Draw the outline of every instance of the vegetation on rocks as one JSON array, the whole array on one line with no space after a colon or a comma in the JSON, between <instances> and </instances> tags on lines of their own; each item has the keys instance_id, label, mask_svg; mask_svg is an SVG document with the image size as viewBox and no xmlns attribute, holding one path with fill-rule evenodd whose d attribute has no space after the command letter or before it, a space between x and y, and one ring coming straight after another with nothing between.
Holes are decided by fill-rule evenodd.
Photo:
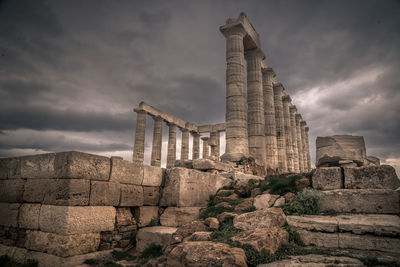
<instances>
[{"instance_id":1,"label":"vegetation on rocks","mask_svg":"<svg viewBox=\"0 0 400 267\"><path fill-rule=\"evenodd\" d=\"M1 256L0 257L0 266L5 267L36 267L38 266L38 262L35 260L29 259L25 262L23 263L19 263L13 260L8 256L7 255L3 255Z\"/></svg>"},{"instance_id":2,"label":"vegetation on rocks","mask_svg":"<svg viewBox=\"0 0 400 267\"><path fill-rule=\"evenodd\" d=\"M143 264L147 263L148 260L162 256L163 252L162 246L152 243L145 249L139 257L139 264Z\"/></svg>"},{"instance_id":3,"label":"vegetation on rocks","mask_svg":"<svg viewBox=\"0 0 400 267\"><path fill-rule=\"evenodd\" d=\"M298 192L293 201L289 203L286 203L283 207L283 211L284 211L286 215L303 215L307 214L309 215L314 214L318 214L319 213L320 201L320 197L317 190L310 188L306 188L299 192Z\"/></svg>"}]
</instances>

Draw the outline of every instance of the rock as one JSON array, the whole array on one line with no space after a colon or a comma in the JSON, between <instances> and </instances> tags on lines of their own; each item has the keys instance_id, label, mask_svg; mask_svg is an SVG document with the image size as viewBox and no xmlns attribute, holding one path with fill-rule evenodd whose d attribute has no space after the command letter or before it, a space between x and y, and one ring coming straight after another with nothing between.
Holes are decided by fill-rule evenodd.
<instances>
[{"instance_id":1,"label":"rock","mask_svg":"<svg viewBox=\"0 0 400 267\"><path fill-rule=\"evenodd\" d=\"M242 202L235 206L234 211L240 212L251 211L249 210L253 207L253 203L254 199L252 198L247 198L242 201Z\"/></svg>"},{"instance_id":2,"label":"rock","mask_svg":"<svg viewBox=\"0 0 400 267\"><path fill-rule=\"evenodd\" d=\"M177 243L182 242L182 240L195 232L203 232L208 231L208 228L202 221L196 220L179 227L175 233L173 234L171 242L173 243Z\"/></svg>"},{"instance_id":3,"label":"rock","mask_svg":"<svg viewBox=\"0 0 400 267\"><path fill-rule=\"evenodd\" d=\"M283 226L286 222L286 217L282 210L278 208L270 208L263 210L259 210L252 212L242 214L235 217L233 221L235 227L244 230L252 230L256 229L261 228L267 229L276 226Z\"/></svg>"},{"instance_id":4,"label":"rock","mask_svg":"<svg viewBox=\"0 0 400 267\"><path fill-rule=\"evenodd\" d=\"M221 202L217 204L214 206L218 208L219 207L229 208L233 208L232 205L228 204L230 203L225 202Z\"/></svg>"},{"instance_id":5,"label":"rock","mask_svg":"<svg viewBox=\"0 0 400 267\"><path fill-rule=\"evenodd\" d=\"M235 200L239 199L239 196L235 193L233 194L232 194L228 196L224 196L216 195L213 200L214 202L215 203L228 202L228 203L234 200Z\"/></svg>"},{"instance_id":6,"label":"rock","mask_svg":"<svg viewBox=\"0 0 400 267\"><path fill-rule=\"evenodd\" d=\"M143 207L138 207L134 208L134 216L137 223L138 227L145 227L152 223L153 222L158 222L158 213L159 207L157 206L141 206Z\"/></svg>"},{"instance_id":7,"label":"rock","mask_svg":"<svg viewBox=\"0 0 400 267\"><path fill-rule=\"evenodd\" d=\"M343 188L343 182L344 178L342 173L342 169L339 167L318 167L313 175L312 180L313 189L314 188L318 190L326 190L339 189Z\"/></svg>"},{"instance_id":8,"label":"rock","mask_svg":"<svg viewBox=\"0 0 400 267\"><path fill-rule=\"evenodd\" d=\"M112 156L111 161L111 170L110 181L115 182L123 183L124 184L128 184L141 185L143 181L144 169L143 165L136 162L132 162L123 160Z\"/></svg>"},{"instance_id":9,"label":"rock","mask_svg":"<svg viewBox=\"0 0 400 267\"><path fill-rule=\"evenodd\" d=\"M235 181L242 181L247 183L250 179L251 180L257 181L264 180L264 178L259 176L248 174L241 172L235 171L231 171L223 174L220 174L224 176L224 177L232 179Z\"/></svg>"},{"instance_id":10,"label":"rock","mask_svg":"<svg viewBox=\"0 0 400 267\"><path fill-rule=\"evenodd\" d=\"M157 206L159 204L160 194L160 187L148 186L143 186L143 205Z\"/></svg>"},{"instance_id":11,"label":"rock","mask_svg":"<svg viewBox=\"0 0 400 267\"><path fill-rule=\"evenodd\" d=\"M281 197L277 199L274 204L273 207L281 207L285 205L285 198L283 197Z\"/></svg>"},{"instance_id":12,"label":"rock","mask_svg":"<svg viewBox=\"0 0 400 267\"><path fill-rule=\"evenodd\" d=\"M222 223L228 220L233 219L238 215L237 213L229 212L224 212L219 215L218 214L217 220L218 218L219 223Z\"/></svg>"},{"instance_id":13,"label":"rock","mask_svg":"<svg viewBox=\"0 0 400 267\"><path fill-rule=\"evenodd\" d=\"M234 267L243 266L247 266L246 261L246 256L244 250L240 248L232 248L228 245L223 243L216 243L209 241L198 241L196 242L185 242L178 245L172 250L168 256L166 265L170 267L197 266L236 266Z\"/></svg>"},{"instance_id":14,"label":"rock","mask_svg":"<svg viewBox=\"0 0 400 267\"><path fill-rule=\"evenodd\" d=\"M169 207L165 209L160 218L160 224L164 226L176 227L181 226L195 220L199 218L200 207Z\"/></svg>"},{"instance_id":15,"label":"rock","mask_svg":"<svg viewBox=\"0 0 400 267\"><path fill-rule=\"evenodd\" d=\"M288 259L272 262L274 263L264 264L259 265L256 267L293 267L298 266L298 267L302 266L313 267L328 267L333 266L360 267L364 265L360 260L348 257L328 256L324 255L320 255L308 254L310 255L292 256Z\"/></svg>"},{"instance_id":16,"label":"rock","mask_svg":"<svg viewBox=\"0 0 400 267\"><path fill-rule=\"evenodd\" d=\"M0 215L1 213L0 220L0 225L3 226L10 227L8 226L17 227L18 225L18 212L21 205L22 204L12 203L0 203Z\"/></svg>"},{"instance_id":17,"label":"rock","mask_svg":"<svg viewBox=\"0 0 400 267\"><path fill-rule=\"evenodd\" d=\"M367 155L366 160L368 164L366 165L371 165L380 166L380 159L376 157L372 156L368 156Z\"/></svg>"},{"instance_id":18,"label":"rock","mask_svg":"<svg viewBox=\"0 0 400 267\"><path fill-rule=\"evenodd\" d=\"M183 240L186 242L187 241L208 241L212 233L213 232L206 231L208 232L195 232L191 235Z\"/></svg>"},{"instance_id":19,"label":"rock","mask_svg":"<svg viewBox=\"0 0 400 267\"><path fill-rule=\"evenodd\" d=\"M340 160L339 162L339 166L343 168L353 168L358 166L357 163L353 162L355 161L349 160Z\"/></svg>"},{"instance_id":20,"label":"rock","mask_svg":"<svg viewBox=\"0 0 400 267\"><path fill-rule=\"evenodd\" d=\"M41 179L46 178L55 178L56 176L55 174L54 163L56 155L55 153L50 153L46 154L43 154L30 156L20 157L21 165L21 178L39 178Z\"/></svg>"},{"instance_id":21,"label":"rock","mask_svg":"<svg viewBox=\"0 0 400 267\"><path fill-rule=\"evenodd\" d=\"M154 166L150 166L146 165L144 167L144 173L142 185L145 186L161 186L163 181L163 175L162 168Z\"/></svg>"},{"instance_id":22,"label":"rock","mask_svg":"<svg viewBox=\"0 0 400 267\"><path fill-rule=\"evenodd\" d=\"M251 190L251 194L250 196L254 198L255 197L262 194L262 192L260 188L253 188L255 189Z\"/></svg>"},{"instance_id":23,"label":"rock","mask_svg":"<svg viewBox=\"0 0 400 267\"><path fill-rule=\"evenodd\" d=\"M339 160L351 160L355 162L359 166L363 165L366 158L366 152L364 139L362 136L340 135L333 135L335 136L323 137L317 137L316 142L316 166L320 167L339 166Z\"/></svg>"},{"instance_id":24,"label":"rock","mask_svg":"<svg viewBox=\"0 0 400 267\"><path fill-rule=\"evenodd\" d=\"M160 206L196 207L201 207L206 206L210 195L214 195L221 187L230 185L231 181L219 175L203 172L195 170L176 167L166 169L166 176L165 185L160 202Z\"/></svg>"},{"instance_id":25,"label":"rock","mask_svg":"<svg viewBox=\"0 0 400 267\"><path fill-rule=\"evenodd\" d=\"M120 205L118 206L125 206L134 207L143 206L144 197L143 192L143 187L141 186L129 184L121 184L121 194Z\"/></svg>"},{"instance_id":26,"label":"rock","mask_svg":"<svg viewBox=\"0 0 400 267\"><path fill-rule=\"evenodd\" d=\"M206 219L205 220L205 224L212 230L218 230L219 228L219 221L215 218L210 217Z\"/></svg>"},{"instance_id":27,"label":"rock","mask_svg":"<svg viewBox=\"0 0 400 267\"><path fill-rule=\"evenodd\" d=\"M233 169L229 164L218 161L216 161L208 159L197 159L193 160L193 168L198 170L202 170L206 171L207 170L214 170L223 171L227 172L232 170Z\"/></svg>"},{"instance_id":28,"label":"rock","mask_svg":"<svg viewBox=\"0 0 400 267\"><path fill-rule=\"evenodd\" d=\"M136 240L136 251L141 252L151 245L153 243L161 246L164 248L168 245L169 245L173 234L177 231L177 228L171 227L159 226L156 226L152 227L147 227L139 229L137 233Z\"/></svg>"},{"instance_id":29,"label":"rock","mask_svg":"<svg viewBox=\"0 0 400 267\"><path fill-rule=\"evenodd\" d=\"M308 178L304 177L302 178L301 178L297 180L296 181L296 186L299 188L305 188L309 186L310 184L310 182Z\"/></svg>"},{"instance_id":30,"label":"rock","mask_svg":"<svg viewBox=\"0 0 400 267\"><path fill-rule=\"evenodd\" d=\"M344 169L344 187L347 189L390 189L394 190L400 187L400 181L397 175L395 170L392 166L386 165L382 165L380 166L372 166L352 168L348 169Z\"/></svg>"},{"instance_id":31,"label":"rock","mask_svg":"<svg viewBox=\"0 0 400 267\"><path fill-rule=\"evenodd\" d=\"M287 243L289 240L289 236L288 232L279 227L273 227L266 229L259 229L243 231L232 237L232 241L236 241L243 245L246 244L251 245L257 252L261 252L264 248L269 254L274 254L279 247L284 243Z\"/></svg>"},{"instance_id":32,"label":"rock","mask_svg":"<svg viewBox=\"0 0 400 267\"><path fill-rule=\"evenodd\" d=\"M118 227L123 226L134 224L136 224L136 220L134 219L130 208L117 208L116 211L116 224Z\"/></svg>"},{"instance_id":33,"label":"rock","mask_svg":"<svg viewBox=\"0 0 400 267\"><path fill-rule=\"evenodd\" d=\"M190 169L193 169L193 160L176 160L174 166L177 167L182 167Z\"/></svg>"},{"instance_id":34,"label":"rock","mask_svg":"<svg viewBox=\"0 0 400 267\"><path fill-rule=\"evenodd\" d=\"M296 230L301 229L312 231L328 232L333 233L338 231L338 224L337 217L326 216L308 215L306 216L287 216L287 222L290 227Z\"/></svg>"},{"instance_id":35,"label":"rock","mask_svg":"<svg viewBox=\"0 0 400 267\"><path fill-rule=\"evenodd\" d=\"M345 189L335 189L337 190L320 191L320 212L327 212L350 213L381 213L394 214L399 212L399 196L395 191L382 189L361 189L357 190Z\"/></svg>"},{"instance_id":36,"label":"rock","mask_svg":"<svg viewBox=\"0 0 400 267\"><path fill-rule=\"evenodd\" d=\"M223 189L219 190L216 194L216 196L225 197L227 197L233 194L234 192L234 190L228 190Z\"/></svg>"},{"instance_id":37,"label":"rock","mask_svg":"<svg viewBox=\"0 0 400 267\"><path fill-rule=\"evenodd\" d=\"M286 193L283 197L284 197L286 202L288 203L292 202L295 198L295 194L291 192Z\"/></svg>"},{"instance_id":38,"label":"rock","mask_svg":"<svg viewBox=\"0 0 400 267\"><path fill-rule=\"evenodd\" d=\"M91 187L89 205L96 206L103 206L101 205L110 206L118 206L120 199L120 183L113 182L97 181L91 181Z\"/></svg>"},{"instance_id":39,"label":"rock","mask_svg":"<svg viewBox=\"0 0 400 267\"><path fill-rule=\"evenodd\" d=\"M279 195L273 195L266 193L263 194L256 197L255 197L253 205L257 210L261 210L266 209L271 207L279 197Z\"/></svg>"},{"instance_id":40,"label":"rock","mask_svg":"<svg viewBox=\"0 0 400 267\"><path fill-rule=\"evenodd\" d=\"M0 202L17 203L23 202L23 200L22 202L24 190L25 180L23 179L12 179L8 180L0 180Z\"/></svg>"},{"instance_id":41,"label":"rock","mask_svg":"<svg viewBox=\"0 0 400 267\"><path fill-rule=\"evenodd\" d=\"M18 226L21 228L27 229L38 230L39 228L39 217L41 206L41 204L33 204L25 203L20 206L19 211L18 222Z\"/></svg>"}]
</instances>

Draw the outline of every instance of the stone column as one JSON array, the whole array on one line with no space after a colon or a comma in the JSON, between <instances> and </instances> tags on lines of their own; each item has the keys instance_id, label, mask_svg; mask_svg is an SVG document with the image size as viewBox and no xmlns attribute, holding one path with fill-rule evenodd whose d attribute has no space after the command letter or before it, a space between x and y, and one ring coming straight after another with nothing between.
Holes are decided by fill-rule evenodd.
<instances>
[{"instance_id":1,"label":"stone column","mask_svg":"<svg viewBox=\"0 0 400 267\"><path fill-rule=\"evenodd\" d=\"M133 161L139 162L143 164L144 158L145 137L146 119L146 112L142 110L139 110L135 109L135 112L137 112L137 114L136 129L134 147L133 156Z\"/></svg>"},{"instance_id":2,"label":"stone column","mask_svg":"<svg viewBox=\"0 0 400 267\"><path fill-rule=\"evenodd\" d=\"M175 124L169 123L168 122L169 132L168 146L167 163L167 167L172 167L175 165L176 157L176 131L177 127Z\"/></svg>"},{"instance_id":3,"label":"stone column","mask_svg":"<svg viewBox=\"0 0 400 267\"><path fill-rule=\"evenodd\" d=\"M264 55L262 52L256 49L245 52L245 56L247 63L247 91L248 123L248 132L249 152L251 156L253 156L258 164L264 166L266 165L266 159L265 136L264 134L265 130L264 105L262 79L261 65Z\"/></svg>"},{"instance_id":4,"label":"stone column","mask_svg":"<svg viewBox=\"0 0 400 267\"><path fill-rule=\"evenodd\" d=\"M302 148L303 156L303 165L304 171L302 172L307 172L308 170L307 158L306 143L306 139L305 130L306 122L303 120L304 121L300 122L301 132Z\"/></svg>"},{"instance_id":5,"label":"stone column","mask_svg":"<svg viewBox=\"0 0 400 267\"><path fill-rule=\"evenodd\" d=\"M207 159L210 158L209 151L209 145L208 140L209 142L209 137L204 137L200 138L203 140L203 159Z\"/></svg>"},{"instance_id":6,"label":"stone column","mask_svg":"<svg viewBox=\"0 0 400 267\"><path fill-rule=\"evenodd\" d=\"M214 160L219 160L219 132L215 131L213 132L211 132L210 135L209 144L211 148L211 158Z\"/></svg>"},{"instance_id":7,"label":"stone column","mask_svg":"<svg viewBox=\"0 0 400 267\"><path fill-rule=\"evenodd\" d=\"M299 165L299 158L297 142L297 137L296 120L295 116L297 112L297 110L296 106L292 105L290 107L290 126L292 139L293 145L293 153L294 171L295 173L299 173L300 172Z\"/></svg>"},{"instance_id":8,"label":"stone column","mask_svg":"<svg viewBox=\"0 0 400 267\"><path fill-rule=\"evenodd\" d=\"M278 168L278 154L276 132L275 110L274 101L274 93L272 80L275 74L272 68L262 68L263 78L263 87L264 109L265 129L264 133L265 137L266 149L266 158L267 166L265 167L275 170Z\"/></svg>"},{"instance_id":9,"label":"stone column","mask_svg":"<svg viewBox=\"0 0 400 267\"><path fill-rule=\"evenodd\" d=\"M220 158L225 161L239 161L244 156L249 156L248 143L247 118L247 111L245 85L245 71L243 38L246 34L245 29L238 27L233 27L222 31L226 39L226 59L227 63L226 78L226 153Z\"/></svg>"},{"instance_id":10,"label":"stone column","mask_svg":"<svg viewBox=\"0 0 400 267\"><path fill-rule=\"evenodd\" d=\"M181 150L181 160L188 160L189 156L189 130L185 128L183 128L181 129L182 133L182 137Z\"/></svg>"},{"instance_id":11,"label":"stone column","mask_svg":"<svg viewBox=\"0 0 400 267\"><path fill-rule=\"evenodd\" d=\"M200 134L195 132L192 132L193 141L192 154L192 159L199 159L200 151Z\"/></svg>"},{"instance_id":12,"label":"stone column","mask_svg":"<svg viewBox=\"0 0 400 267\"><path fill-rule=\"evenodd\" d=\"M275 83L273 89L274 87L274 101L275 109L276 131L277 142L278 154L278 168L280 173L288 173L286 154L286 147L285 130L284 126L283 107L282 98L284 89L281 83Z\"/></svg>"},{"instance_id":13,"label":"stone column","mask_svg":"<svg viewBox=\"0 0 400 267\"><path fill-rule=\"evenodd\" d=\"M295 116L296 122L297 143L298 149L299 169L300 173L302 173L305 171L303 157L303 150L301 132L301 128L300 124L302 120L302 118L300 114L296 114Z\"/></svg>"},{"instance_id":14,"label":"stone column","mask_svg":"<svg viewBox=\"0 0 400 267\"><path fill-rule=\"evenodd\" d=\"M153 139L152 146L151 161L151 165L160 167L161 165L161 161L162 141L162 126L163 120L160 116L156 116L152 118L154 119Z\"/></svg>"},{"instance_id":15,"label":"stone column","mask_svg":"<svg viewBox=\"0 0 400 267\"><path fill-rule=\"evenodd\" d=\"M284 126L285 132L286 153L287 157L287 163L288 171L289 173L293 173L295 172L293 155L293 146L291 130L290 123L290 111L291 99L289 95L285 95L282 99L283 103Z\"/></svg>"},{"instance_id":16,"label":"stone column","mask_svg":"<svg viewBox=\"0 0 400 267\"><path fill-rule=\"evenodd\" d=\"M305 135L306 145L307 161L307 168L309 172L312 170L311 165L310 148L309 145L309 127L305 127Z\"/></svg>"}]
</instances>

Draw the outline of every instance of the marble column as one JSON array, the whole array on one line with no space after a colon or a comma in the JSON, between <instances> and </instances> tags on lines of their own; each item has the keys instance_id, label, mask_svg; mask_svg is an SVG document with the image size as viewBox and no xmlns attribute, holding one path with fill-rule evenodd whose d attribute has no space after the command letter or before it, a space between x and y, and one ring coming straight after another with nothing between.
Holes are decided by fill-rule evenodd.
<instances>
[{"instance_id":1,"label":"marble column","mask_svg":"<svg viewBox=\"0 0 400 267\"><path fill-rule=\"evenodd\" d=\"M309 145L309 127L305 127L305 135L306 145L307 161L307 168L309 172L312 170L311 165L310 148Z\"/></svg>"},{"instance_id":2,"label":"marble column","mask_svg":"<svg viewBox=\"0 0 400 267\"><path fill-rule=\"evenodd\" d=\"M153 136L152 146L151 161L151 165L160 167L161 165L161 161L162 141L162 126L163 120L161 117L157 116L153 117L154 121Z\"/></svg>"},{"instance_id":3,"label":"marble column","mask_svg":"<svg viewBox=\"0 0 400 267\"><path fill-rule=\"evenodd\" d=\"M262 76L261 65L264 55L261 51L256 49L245 52L245 58L247 62L247 91L248 123L248 134L249 152L254 158L259 165L264 166L266 165L266 159L265 136L264 134L265 130L264 107Z\"/></svg>"},{"instance_id":4,"label":"marble column","mask_svg":"<svg viewBox=\"0 0 400 267\"><path fill-rule=\"evenodd\" d=\"M244 156L248 156L249 154L248 146L247 115L247 110L245 84L245 73L244 50L243 39L246 34L245 29L238 27L233 27L223 30L223 33L226 38L226 59L227 63L226 78L226 153L220 158L225 161L238 161Z\"/></svg>"},{"instance_id":5,"label":"marble column","mask_svg":"<svg viewBox=\"0 0 400 267\"><path fill-rule=\"evenodd\" d=\"M137 111L137 116L136 127L135 138L133 156L133 161L139 162L143 164L144 158L145 138L146 121L146 117L147 113L145 111L141 110L135 110L136 113Z\"/></svg>"},{"instance_id":6,"label":"marble column","mask_svg":"<svg viewBox=\"0 0 400 267\"><path fill-rule=\"evenodd\" d=\"M300 114L296 114L295 116L296 122L297 143L298 149L299 169L300 173L301 173L305 172L303 156L303 150L301 132L301 126L300 124L302 120L302 118Z\"/></svg>"},{"instance_id":7,"label":"marble column","mask_svg":"<svg viewBox=\"0 0 400 267\"><path fill-rule=\"evenodd\" d=\"M188 160L189 156L189 130L185 128L182 128L181 130L182 134L181 151L181 160Z\"/></svg>"},{"instance_id":8,"label":"marble column","mask_svg":"<svg viewBox=\"0 0 400 267\"><path fill-rule=\"evenodd\" d=\"M297 112L297 110L296 106L292 105L290 107L290 126L292 139L293 147L293 153L294 171L295 173L299 173L300 172L299 165L299 158L297 140L297 135L296 120L295 116Z\"/></svg>"},{"instance_id":9,"label":"marble column","mask_svg":"<svg viewBox=\"0 0 400 267\"><path fill-rule=\"evenodd\" d=\"M283 103L284 126L285 132L285 140L286 148L287 162L288 172L291 173L295 173L293 154L293 146L291 130L290 123L290 111L291 99L289 95L285 95L282 99Z\"/></svg>"},{"instance_id":10,"label":"marble column","mask_svg":"<svg viewBox=\"0 0 400 267\"><path fill-rule=\"evenodd\" d=\"M264 133L265 137L266 149L266 167L275 171L278 167L278 154L276 132L275 110L274 101L274 95L273 84L272 80L275 76L273 69L268 67L262 69L263 77L263 87L264 109L265 129Z\"/></svg>"},{"instance_id":11,"label":"marble column","mask_svg":"<svg viewBox=\"0 0 400 267\"><path fill-rule=\"evenodd\" d=\"M287 173L288 171L287 165L286 148L285 130L284 126L283 107L282 98L284 89L281 83L275 83L273 89L274 87L274 103L275 109L276 131L277 142L278 154L278 169L280 173Z\"/></svg>"},{"instance_id":12,"label":"marble column","mask_svg":"<svg viewBox=\"0 0 400 267\"><path fill-rule=\"evenodd\" d=\"M305 130L306 122L303 120L304 121L300 122L301 132L302 148L303 156L303 165L304 171L302 172L307 172L308 170L307 158L306 143L306 139Z\"/></svg>"},{"instance_id":13,"label":"marble column","mask_svg":"<svg viewBox=\"0 0 400 267\"><path fill-rule=\"evenodd\" d=\"M175 124L169 123L168 122L169 131L168 144L167 163L167 167L172 167L175 165L176 157L176 131L177 127Z\"/></svg>"},{"instance_id":14,"label":"marble column","mask_svg":"<svg viewBox=\"0 0 400 267\"><path fill-rule=\"evenodd\" d=\"M192 154L192 159L199 159L200 151L200 134L196 132L192 132L193 141Z\"/></svg>"},{"instance_id":15,"label":"marble column","mask_svg":"<svg viewBox=\"0 0 400 267\"><path fill-rule=\"evenodd\" d=\"M209 145L208 140L209 142L209 137L204 137L200 138L203 140L203 153L202 155L203 159L207 159L210 158L209 151Z\"/></svg>"},{"instance_id":16,"label":"marble column","mask_svg":"<svg viewBox=\"0 0 400 267\"><path fill-rule=\"evenodd\" d=\"M219 160L219 132L215 131L213 132L211 132L210 135L209 144L211 148L211 158L214 160Z\"/></svg>"}]
</instances>

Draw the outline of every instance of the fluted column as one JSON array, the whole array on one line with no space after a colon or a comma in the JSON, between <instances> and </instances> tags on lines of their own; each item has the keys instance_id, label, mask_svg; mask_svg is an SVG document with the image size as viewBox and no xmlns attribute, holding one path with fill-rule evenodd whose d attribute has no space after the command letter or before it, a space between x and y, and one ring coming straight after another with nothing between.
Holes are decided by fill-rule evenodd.
<instances>
[{"instance_id":1,"label":"fluted column","mask_svg":"<svg viewBox=\"0 0 400 267\"><path fill-rule=\"evenodd\" d=\"M275 109L276 131L277 142L278 154L278 168L280 173L286 173L288 172L286 156L286 147L285 130L284 126L283 107L282 99L284 87L279 83L275 83L273 89L274 87L274 101Z\"/></svg>"},{"instance_id":2,"label":"fluted column","mask_svg":"<svg viewBox=\"0 0 400 267\"><path fill-rule=\"evenodd\" d=\"M264 133L265 137L266 149L266 160L267 164L266 167L275 170L278 168L278 153L276 133L275 107L274 104L274 93L272 80L275 74L272 68L262 68L263 78L263 87L264 109L265 129Z\"/></svg>"},{"instance_id":3,"label":"fluted column","mask_svg":"<svg viewBox=\"0 0 400 267\"><path fill-rule=\"evenodd\" d=\"M293 153L294 171L295 173L299 173L300 172L299 165L299 158L297 141L297 137L296 120L295 116L297 112L297 110L296 106L292 105L291 107L290 105L290 126L292 139L293 147Z\"/></svg>"},{"instance_id":4,"label":"fluted column","mask_svg":"<svg viewBox=\"0 0 400 267\"><path fill-rule=\"evenodd\" d=\"M133 156L133 161L143 163L144 159L145 138L146 118L146 112L142 110L135 110L136 113L137 111L137 116L136 127L135 138Z\"/></svg>"},{"instance_id":5,"label":"fluted column","mask_svg":"<svg viewBox=\"0 0 400 267\"><path fill-rule=\"evenodd\" d=\"M306 122L303 120L304 121L300 122L301 132L302 150L303 154L303 165L304 171L302 172L307 172L308 170L307 158L306 143L306 139L305 130Z\"/></svg>"},{"instance_id":6,"label":"fluted column","mask_svg":"<svg viewBox=\"0 0 400 267\"><path fill-rule=\"evenodd\" d=\"M162 126L163 120L161 117L157 116L153 117L154 121L153 138L152 146L151 161L151 165L160 167L161 165L161 161L162 141Z\"/></svg>"},{"instance_id":7,"label":"fluted column","mask_svg":"<svg viewBox=\"0 0 400 267\"><path fill-rule=\"evenodd\" d=\"M199 159L200 151L200 134L195 132L192 132L193 141L192 154L192 159Z\"/></svg>"},{"instance_id":8,"label":"fluted column","mask_svg":"<svg viewBox=\"0 0 400 267\"><path fill-rule=\"evenodd\" d=\"M284 122L285 136L286 152L287 158L287 162L288 172L293 173L295 172L294 162L293 155L293 145L291 132L290 121L290 111L291 99L289 95L286 95L282 97L283 105Z\"/></svg>"},{"instance_id":9,"label":"fluted column","mask_svg":"<svg viewBox=\"0 0 400 267\"><path fill-rule=\"evenodd\" d=\"M203 153L202 155L203 159L207 159L210 158L209 151L209 145L208 140L209 142L209 137L204 137L200 138L203 140Z\"/></svg>"},{"instance_id":10,"label":"fluted column","mask_svg":"<svg viewBox=\"0 0 400 267\"><path fill-rule=\"evenodd\" d=\"M211 148L211 158L214 160L219 160L219 132L215 131L214 131L210 133L210 137L209 142L208 142Z\"/></svg>"},{"instance_id":11,"label":"fluted column","mask_svg":"<svg viewBox=\"0 0 400 267\"><path fill-rule=\"evenodd\" d=\"M299 167L300 173L301 173L305 172L303 154L303 150L301 132L301 128L300 124L302 120L302 118L300 114L296 114L295 116L296 120L296 125L297 141L298 151Z\"/></svg>"},{"instance_id":12,"label":"fluted column","mask_svg":"<svg viewBox=\"0 0 400 267\"><path fill-rule=\"evenodd\" d=\"M176 131L177 127L175 124L169 123L168 122L169 132L168 144L167 163L167 167L172 167L175 165L176 157Z\"/></svg>"},{"instance_id":13,"label":"fluted column","mask_svg":"<svg viewBox=\"0 0 400 267\"><path fill-rule=\"evenodd\" d=\"M310 155L309 138L309 127L305 127L305 135L306 145L307 161L307 165L308 171L311 171L311 159Z\"/></svg>"},{"instance_id":14,"label":"fluted column","mask_svg":"<svg viewBox=\"0 0 400 267\"><path fill-rule=\"evenodd\" d=\"M181 150L181 160L188 160L189 156L189 130L184 128L181 129L182 133L182 137Z\"/></svg>"},{"instance_id":15,"label":"fluted column","mask_svg":"<svg viewBox=\"0 0 400 267\"><path fill-rule=\"evenodd\" d=\"M239 161L244 156L249 156L248 143L247 118L247 111L245 85L245 71L243 38L246 33L244 29L239 27L230 27L232 28L224 29L222 32L226 38L226 59L227 63L226 78L226 152L221 158L225 161Z\"/></svg>"}]
</instances>

